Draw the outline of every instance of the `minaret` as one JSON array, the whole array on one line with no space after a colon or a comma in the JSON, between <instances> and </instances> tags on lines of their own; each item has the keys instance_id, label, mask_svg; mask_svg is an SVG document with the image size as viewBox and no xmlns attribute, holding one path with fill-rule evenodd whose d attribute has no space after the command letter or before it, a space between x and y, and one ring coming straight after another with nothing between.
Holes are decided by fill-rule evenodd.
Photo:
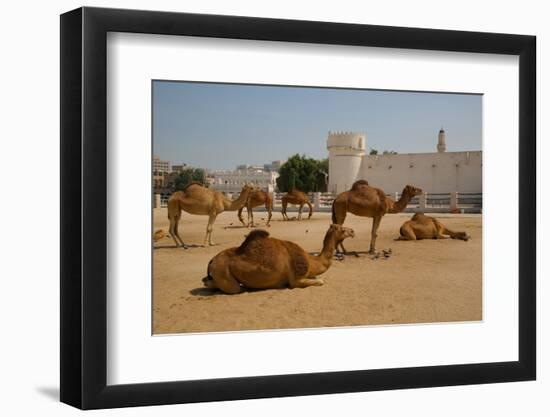
<instances>
[{"instance_id":1,"label":"minaret","mask_svg":"<svg viewBox=\"0 0 550 417\"><path fill-rule=\"evenodd\" d=\"M443 127L442 127L439 132L438 137L437 151L440 153L442 153L446 151L445 134Z\"/></svg>"}]
</instances>

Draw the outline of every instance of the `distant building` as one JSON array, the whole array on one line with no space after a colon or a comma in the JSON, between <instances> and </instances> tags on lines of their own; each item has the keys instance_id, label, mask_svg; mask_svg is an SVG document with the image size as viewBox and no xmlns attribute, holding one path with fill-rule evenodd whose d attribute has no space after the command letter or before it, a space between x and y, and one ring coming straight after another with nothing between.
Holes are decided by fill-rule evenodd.
<instances>
[{"instance_id":1,"label":"distant building","mask_svg":"<svg viewBox=\"0 0 550 417\"><path fill-rule=\"evenodd\" d=\"M263 168L264 168L265 171L274 171L278 172L285 161L281 160L275 160L277 161L273 161L269 164L264 164Z\"/></svg>"},{"instance_id":2,"label":"distant building","mask_svg":"<svg viewBox=\"0 0 550 417\"><path fill-rule=\"evenodd\" d=\"M162 172L166 173L171 172L170 162L161 160L158 156L154 156L153 159L153 171L161 173Z\"/></svg>"},{"instance_id":3,"label":"distant building","mask_svg":"<svg viewBox=\"0 0 550 417\"><path fill-rule=\"evenodd\" d=\"M456 191L462 193L482 193L482 150L476 150L461 152L446 152L446 136L443 128L439 131L436 152L428 153L390 154L366 155L366 135L361 133L345 132L328 132L327 147L329 155L329 180L328 191L338 193L349 190L354 182L359 179L365 179L373 186L383 189L387 194L400 193L406 184L410 184L421 188L428 193L448 193Z\"/></svg>"},{"instance_id":4,"label":"distant building","mask_svg":"<svg viewBox=\"0 0 550 417\"><path fill-rule=\"evenodd\" d=\"M246 184L252 185L269 192L273 192L276 187L276 180L279 175L277 172L264 170L263 167L244 165L239 165L236 170L217 170L208 172L208 183L213 189L227 193L237 193L241 191L242 187Z\"/></svg>"},{"instance_id":5,"label":"distant building","mask_svg":"<svg viewBox=\"0 0 550 417\"><path fill-rule=\"evenodd\" d=\"M154 188L160 188L165 187L166 183L166 179L167 175L171 172L170 162L161 160L158 156L153 156L152 166L153 170L153 184Z\"/></svg>"},{"instance_id":6,"label":"distant building","mask_svg":"<svg viewBox=\"0 0 550 417\"><path fill-rule=\"evenodd\" d=\"M185 164L176 164L171 166L171 171L175 173L178 173L183 171L183 170L191 168L191 167L184 163Z\"/></svg>"}]
</instances>

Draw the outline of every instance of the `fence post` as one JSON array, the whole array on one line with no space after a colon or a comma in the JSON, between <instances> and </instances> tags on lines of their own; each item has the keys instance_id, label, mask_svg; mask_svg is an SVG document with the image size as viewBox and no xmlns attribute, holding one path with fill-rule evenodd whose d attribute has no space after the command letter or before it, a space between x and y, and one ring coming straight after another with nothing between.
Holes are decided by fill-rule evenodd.
<instances>
[{"instance_id":1,"label":"fence post","mask_svg":"<svg viewBox=\"0 0 550 417\"><path fill-rule=\"evenodd\" d=\"M400 193L396 192L394 194L394 200L397 202L399 199L399 194Z\"/></svg>"},{"instance_id":2,"label":"fence post","mask_svg":"<svg viewBox=\"0 0 550 417\"><path fill-rule=\"evenodd\" d=\"M160 208L161 206L161 195L159 194L155 194L155 198L154 207L156 208Z\"/></svg>"},{"instance_id":3,"label":"fence post","mask_svg":"<svg viewBox=\"0 0 550 417\"><path fill-rule=\"evenodd\" d=\"M455 191L450 193L450 210L453 211L457 209L458 207L458 192Z\"/></svg>"},{"instance_id":4,"label":"fence post","mask_svg":"<svg viewBox=\"0 0 550 417\"><path fill-rule=\"evenodd\" d=\"M421 211L425 210L427 205L428 193L426 192L419 194L419 207Z\"/></svg>"},{"instance_id":5,"label":"fence post","mask_svg":"<svg viewBox=\"0 0 550 417\"><path fill-rule=\"evenodd\" d=\"M313 199L314 207L315 211L319 211L321 203L321 193L319 192L314 192L313 195Z\"/></svg>"}]
</instances>

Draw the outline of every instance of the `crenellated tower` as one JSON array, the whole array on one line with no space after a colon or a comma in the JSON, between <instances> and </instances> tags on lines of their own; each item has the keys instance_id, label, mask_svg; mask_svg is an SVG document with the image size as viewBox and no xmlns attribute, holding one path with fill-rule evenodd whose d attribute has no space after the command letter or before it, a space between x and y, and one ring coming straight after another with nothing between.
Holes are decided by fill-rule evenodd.
<instances>
[{"instance_id":1,"label":"crenellated tower","mask_svg":"<svg viewBox=\"0 0 550 417\"><path fill-rule=\"evenodd\" d=\"M357 179L361 167L362 159L365 154L366 144L366 135L362 133L350 132L334 132L328 131L327 148L329 152L329 178L328 191L338 193L348 190Z\"/></svg>"}]
</instances>

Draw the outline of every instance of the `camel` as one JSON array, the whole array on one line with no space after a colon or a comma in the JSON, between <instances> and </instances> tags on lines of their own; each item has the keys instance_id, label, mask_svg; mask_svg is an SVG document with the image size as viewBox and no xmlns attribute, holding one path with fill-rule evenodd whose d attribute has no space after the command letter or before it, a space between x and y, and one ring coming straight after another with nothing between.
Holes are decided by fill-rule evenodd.
<instances>
[{"instance_id":1,"label":"camel","mask_svg":"<svg viewBox=\"0 0 550 417\"><path fill-rule=\"evenodd\" d=\"M168 217L170 221L169 232L178 247L180 243L182 247L187 248L187 246L180 237L178 230L178 226L182 211L192 214L209 216L206 233L204 240L204 246L208 245L213 246L212 237L213 224L217 216L224 211L234 211L243 207L253 187L246 184L237 199L231 200L224 196L221 192L205 187L201 183L192 182L183 189L172 194L168 201Z\"/></svg>"},{"instance_id":2,"label":"camel","mask_svg":"<svg viewBox=\"0 0 550 417\"><path fill-rule=\"evenodd\" d=\"M471 237L465 232L456 232L451 230L446 227L439 221L433 217L427 216L422 213L416 213L411 219L403 224L400 229L400 237L396 240L409 240L432 239L446 239L448 235L453 239L458 239L468 241Z\"/></svg>"},{"instance_id":3,"label":"camel","mask_svg":"<svg viewBox=\"0 0 550 417\"><path fill-rule=\"evenodd\" d=\"M287 206L290 202L290 204L299 205L298 216L298 220L301 220L303 205L307 204L309 208L309 212L308 219L310 219L313 213L313 209L308 197L305 193L294 188L292 191L284 195L281 200L282 202L282 215L284 220L289 220L288 216L286 213Z\"/></svg>"},{"instance_id":4,"label":"camel","mask_svg":"<svg viewBox=\"0 0 550 417\"><path fill-rule=\"evenodd\" d=\"M331 225L326 233L323 244L323 249L319 255L311 255L294 243L269 237L269 233L264 230L254 230L248 235L240 246L224 250L215 256L208 265L207 275L203 280L204 285L211 289L218 289L228 294L238 294L246 288L257 289L286 288L303 288L311 286L320 286L324 284L323 280L316 277L327 271L331 265L336 245L347 237L354 237L354 230L339 225Z\"/></svg>"},{"instance_id":5,"label":"camel","mask_svg":"<svg viewBox=\"0 0 550 417\"><path fill-rule=\"evenodd\" d=\"M373 218L369 253L374 255L378 228L379 228L382 217L387 213L397 213L401 212L405 209L412 198L422 193L422 189L409 185L405 186L402 193L401 198L397 201L386 196L385 192L381 189L370 186L366 180L358 180L352 186L351 190L340 193L335 199L332 206L332 222L336 224L343 224L345 220L347 212L360 216ZM345 254L346 252L342 242L339 246Z\"/></svg>"},{"instance_id":6,"label":"camel","mask_svg":"<svg viewBox=\"0 0 550 417\"><path fill-rule=\"evenodd\" d=\"M254 227L253 212L253 208L261 205L265 205L268 215L266 226L270 228L270 222L272 215L272 208L273 202L272 197L269 193L262 190L256 189L251 192L249 196L245 205L238 210L238 217L242 224L247 227ZM242 218L242 212L245 206L247 209L248 224L245 224Z\"/></svg>"}]
</instances>

